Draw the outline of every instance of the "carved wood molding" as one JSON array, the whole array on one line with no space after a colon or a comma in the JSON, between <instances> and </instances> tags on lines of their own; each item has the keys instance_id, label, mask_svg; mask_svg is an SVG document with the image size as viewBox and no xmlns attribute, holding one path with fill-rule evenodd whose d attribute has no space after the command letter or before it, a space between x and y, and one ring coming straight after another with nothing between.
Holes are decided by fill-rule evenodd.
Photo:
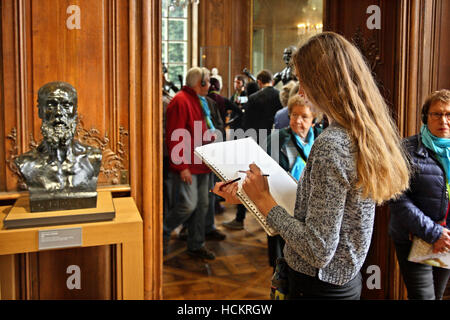
<instances>
[{"instance_id":1,"label":"carved wood molding","mask_svg":"<svg viewBox=\"0 0 450 320\"><path fill-rule=\"evenodd\" d=\"M102 151L102 163L100 171L99 181L106 180L106 183L114 185L128 183L127 179L121 179L121 175L126 168L124 164L127 159L127 156L125 147L128 143L128 131L121 126L119 128L119 139L117 143L117 151L115 152L110 148L108 147L110 140L107 134L102 137L98 129L92 128L88 130L84 128L84 124L81 116L80 115L77 127L76 138L81 142L96 147Z\"/></svg>"},{"instance_id":2,"label":"carved wood molding","mask_svg":"<svg viewBox=\"0 0 450 320\"><path fill-rule=\"evenodd\" d=\"M128 139L129 134L127 130L121 126L119 128L119 139L117 143L117 150L115 153L109 146L110 139L108 135L102 136L97 128L85 129L84 124L82 120L82 116L79 116L75 137L78 140L83 143L97 148L102 151L102 164L100 169L99 182L115 185L128 183L128 175L126 171L125 163L128 159L127 153ZM17 179L17 185L19 190L27 190L26 184L13 160L20 155L19 151L17 135L17 130L14 126L6 138L10 141L11 146L6 160L7 166ZM29 151L38 147L39 143L36 142L32 134L30 134Z\"/></svg>"},{"instance_id":3,"label":"carved wood molding","mask_svg":"<svg viewBox=\"0 0 450 320\"><path fill-rule=\"evenodd\" d=\"M360 27L358 27L355 33L352 38L353 42L361 52L367 60L368 64L373 72L381 60L380 54L380 50L377 39L373 37L366 39Z\"/></svg>"},{"instance_id":4,"label":"carved wood molding","mask_svg":"<svg viewBox=\"0 0 450 320\"><path fill-rule=\"evenodd\" d=\"M17 186L19 190L26 190L27 188L25 182L16 165L14 161L19 155L19 148L17 144L17 130L14 126L11 131L6 137L6 139L10 140L11 146L11 147L8 152L8 156L6 160L7 167L14 175L17 179Z\"/></svg>"}]
</instances>

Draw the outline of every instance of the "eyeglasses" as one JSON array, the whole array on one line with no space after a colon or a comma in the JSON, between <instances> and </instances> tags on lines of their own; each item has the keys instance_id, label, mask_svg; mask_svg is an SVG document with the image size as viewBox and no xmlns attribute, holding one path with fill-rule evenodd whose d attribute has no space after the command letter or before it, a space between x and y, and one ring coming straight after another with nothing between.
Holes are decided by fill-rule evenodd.
<instances>
[{"instance_id":1,"label":"eyeglasses","mask_svg":"<svg viewBox=\"0 0 450 320\"><path fill-rule=\"evenodd\" d=\"M292 113L289 118L296 119L300 118L300 120L305 121L309 121L307 120L313 119L313 117L301 115L301 114Z\"/></svg>"},{"instance_id":2,"label":"eyeglasses","mask_svg":"<svg viewBox=\"0 0 450 320\"><path fill-rule=\"evenodd\" d=\"M450 113L444 113L430 112L428 114L432 120L438 121L439 120L444 116L447 121L450 121Z\"/></svg>"}]
</instances>

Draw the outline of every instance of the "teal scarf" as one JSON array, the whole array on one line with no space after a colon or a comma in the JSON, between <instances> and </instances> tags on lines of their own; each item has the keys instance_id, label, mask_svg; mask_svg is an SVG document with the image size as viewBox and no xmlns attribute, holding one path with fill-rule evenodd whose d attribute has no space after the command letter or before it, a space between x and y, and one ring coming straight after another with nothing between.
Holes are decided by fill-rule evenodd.
<instances>
[{"instance_id":1,"label":"teal scarf","mask_svg":"<svg viewBox=\"0 0 450 320\"><path fill-rule=\"evenodd\" d=\"M293 132L291 133L294 135L297 146L303 151L304 155L308 158L314 141L314 134L313 127L311 127L307 135L306 140L306 144L304 144L299 136ZM299 155L298 155L292 168L290 172L293 177L298 181L300 177L302 172L306 165L306 163L304 159Z\"/></svg>"},{"instance_id":2,"label":"teal scarf","mask_svg":"<svg viewBox=\"0 0 450 320\"><path fill-rule=\"evenodd\" d=\"M447 179L447 184L450 180L450 139L443 138L439 138L431 134L426 124L421 127L421 136L423 144L437 155L438 159L442 165L445 171Z\"/></svg>"},{"instance_id":3,"label":"teal scarf","mask_svg":"<svg viewBox=\"0 0 450 320\"><path fill-rule=\"evenodd\" d=\"M205 97L203 96L198 95L199 99L200 99L200 103L204 112L205 116L205 120L209 129L215 130L211 117L211 113L209 108L208 103Z\"/></svg>"}]
</instances>

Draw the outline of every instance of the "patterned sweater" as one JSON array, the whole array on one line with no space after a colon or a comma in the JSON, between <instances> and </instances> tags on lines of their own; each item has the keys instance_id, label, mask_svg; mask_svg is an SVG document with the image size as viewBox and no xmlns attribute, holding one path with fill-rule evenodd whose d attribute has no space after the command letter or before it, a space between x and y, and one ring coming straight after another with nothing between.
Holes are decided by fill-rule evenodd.
<instances>
[{"instance_id":1,"label":"patterned sweater","mask_svg":"<svg viewBox=\"0 0 450 320\"><path fill-rule=\"evenodd\" d=\"M272 227L277 230L286 242L284 253L286 261L292 269L310 276L317 276L322 281L337 285L343 285L355 277L364 263L370 245L374 221L375 205L372 200L362 198L362 190L356 188L357 175L356 162L356 146L346 130L334 122L316 139L298 186L294 217L290 216L284 208L276 206L270 211L267 220Z\"/></svg>"}]
</instances>

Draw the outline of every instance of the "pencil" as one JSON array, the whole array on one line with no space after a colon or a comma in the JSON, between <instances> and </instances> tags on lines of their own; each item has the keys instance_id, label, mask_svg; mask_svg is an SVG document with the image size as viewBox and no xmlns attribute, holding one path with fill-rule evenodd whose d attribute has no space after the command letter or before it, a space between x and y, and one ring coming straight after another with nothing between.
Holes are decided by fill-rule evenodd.
<instances>
[{"instance_id":1,"label":"pencil","mask_svg":"<svg viewBox=\"0 0 450 320\"><path fill-rule=\"evenodd\" d=\"M241 170L237 171L241 173L246 173L246 171ZM270 175L268 174L263 174L261 175L267 177Z\"/></svg>"},{"instance_id":2,"label":"pencil","mask_svg":"<svg viewBox=\"0 0 450 320\"><path fill-rule=\"evenodd\" d=\"M222 187L223 187L238 181L242 179L240 178L240 177L233 180L227 182L222 185L219 189L221 192Z\"/></svg>"},{"instance_id":3,"label":"pencil","mask_svg":"<svg viewBox=\"0 0 450 320\"><path fill-rule=\"evenodd\" d=\"M227 182L220 187L219 190L220 191L222 190L222 186L223 187L230 184L238 181L242 179L240 178L240 177L233 180ZM213 192L213 189L210 189L209 192Z\"/></svg>"}]
</instances>

